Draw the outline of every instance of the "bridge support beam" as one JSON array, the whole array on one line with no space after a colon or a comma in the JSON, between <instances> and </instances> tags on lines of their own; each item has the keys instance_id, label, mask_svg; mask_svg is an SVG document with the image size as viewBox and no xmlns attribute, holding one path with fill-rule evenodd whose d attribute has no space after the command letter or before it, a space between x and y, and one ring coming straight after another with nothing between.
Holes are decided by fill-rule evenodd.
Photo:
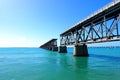
<instances>
[{"instance_id":1,"label":"bridge support beam","mask_svg":"<svg viewBox=\"0 0 120 80\"><path fill-rule=\"evenodd\" d=\"M53 46L52 49L52 51L58 51L58 47L57 46Z\"/></svg>"},{"instance_id":2,"label":"bridge support beam","mask_svg":"<svg viewBox=\"0 0 120 80\"><path fill-rule=\"evenodd\" d=\"M85 45L75 45L74 48L74 56L75 56L88 57L89 56L87 48L87 45L83 44Z\"/></svg>"},{"instance_id":3,"label":"bridge support beam","mask_svg":"<svg viewBox=\"0 0 120 80\"><path fill-rule=\"evenodd\" d=\"M65 46L59 46L58 48L58 52L61 53L67 53L67 47Z\"/></svg>"}]
</instances>

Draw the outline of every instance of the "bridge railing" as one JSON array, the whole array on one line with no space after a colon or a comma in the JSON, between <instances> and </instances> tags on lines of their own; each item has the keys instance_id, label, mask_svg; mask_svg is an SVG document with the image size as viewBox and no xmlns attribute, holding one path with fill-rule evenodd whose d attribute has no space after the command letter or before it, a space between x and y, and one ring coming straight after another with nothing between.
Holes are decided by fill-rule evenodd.
<instances>
[{"instance_id":1,"label":"bridge railing","mask_svg":"<svg viewBox=\"0 0 120 80\"><path fill-rule=\"evenodd\" d=\"M120 2L120 0L114 0L114 1L108 4L102 8L100 8L100 9L96 11L92 14L81 21L74 25L77 25L81 23L94 16L98 14L111 7L115 5Z\"/></svg>"}]
</instances>

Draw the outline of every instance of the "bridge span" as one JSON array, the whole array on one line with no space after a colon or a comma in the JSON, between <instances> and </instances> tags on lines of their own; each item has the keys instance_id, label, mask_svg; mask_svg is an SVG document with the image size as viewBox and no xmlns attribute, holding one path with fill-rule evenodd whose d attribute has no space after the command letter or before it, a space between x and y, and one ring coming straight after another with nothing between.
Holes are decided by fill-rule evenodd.
<instances>
[{"instance_id":1,"label":"bridge span","mask_svg":"<svg viewBox=\"0 0 120 80\"><path fill-rule=\"evenodd\" d=\"M65 49L65 47L70 45L74 45L74 55L77 56L89 56L88 53L87 49L87 45L85 44L96 43L107 42L116 41L120 41L120 0L116 0L112 2L99 10L86 18L74 25L72 27L60 34L60 48L64 47ZM64 52L63 50L62 52Z\"/></svg>"},{"instance_id":2,"label":"bridge span","mask_svg":"<svg viewBox=\"0 0 120 80\"><path fill-rule=\"evenodd\" d=\"M57 43L57 39L52 39L50 40L39 47L47 50L58 51Z\"/></svg>"}]
</instances>

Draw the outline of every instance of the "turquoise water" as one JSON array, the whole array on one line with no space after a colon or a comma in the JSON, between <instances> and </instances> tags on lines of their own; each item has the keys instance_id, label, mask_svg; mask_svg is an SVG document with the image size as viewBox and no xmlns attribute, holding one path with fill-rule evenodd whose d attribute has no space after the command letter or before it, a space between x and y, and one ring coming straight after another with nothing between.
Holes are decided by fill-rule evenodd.
<instances>
[{"instance_id":1,"label":"turquoise water","mask_svg":"<svg viewBox=\"0 0 120 80\"><path fill-rule=\"evenodd\" d=\"M57 52L53 52L46 50L38 48L0 48L0 80L120 80L120 48L111 48L113 49L105 48L91 48L87 49L89 50L90 57L73 57L72 52L73 49L71 48L68 49L68 53L66 54L61 54Z\"/></svg>"}]
</instances>

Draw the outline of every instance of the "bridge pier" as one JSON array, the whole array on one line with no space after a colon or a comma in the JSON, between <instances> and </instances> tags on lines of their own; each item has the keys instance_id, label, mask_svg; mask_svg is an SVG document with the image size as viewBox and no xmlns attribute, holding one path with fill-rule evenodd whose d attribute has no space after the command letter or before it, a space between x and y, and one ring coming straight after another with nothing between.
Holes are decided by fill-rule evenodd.
<instances>
[{"instance_id":1,"label":"bridge pier","mask_svg":"<svg viewBox=\"0 0 120 80\"><path fill-rule=\"evenodd\" d=\"M50 46L48 50L52 50L52 46L51 48Z\"/></svg>"},{"instance_id":2,"label":"bridge pier","mask_svg":"<svg viewBox=\"0 0 120 80\"><path fill-rule=\"evenodd\" d=\"M61 53L67 53L67 47L65 46L59 46L58 48L58 52Z\"/></svg>"},{"instance_id":3,"label":"bridge pier","mask_svg":"<svg viewBox=\"0 0 120 80\"><path fill-rule=\"evenodd\" d=\"M57 46L53 46L52 49L52 51L58 51L58 47Z\"/></svg>"},{"instance_id":4,"label":"bridge pier","mask_svg":"<svg viewBox=\"0 0 120 80\"><path fill-rule=\"evenodd\" d=\"M74 56L75 56L88 57L89 56L87 48L87 45L83 44L84 45L75 45L74 48Z\"/></svg>"}]
</instances>

